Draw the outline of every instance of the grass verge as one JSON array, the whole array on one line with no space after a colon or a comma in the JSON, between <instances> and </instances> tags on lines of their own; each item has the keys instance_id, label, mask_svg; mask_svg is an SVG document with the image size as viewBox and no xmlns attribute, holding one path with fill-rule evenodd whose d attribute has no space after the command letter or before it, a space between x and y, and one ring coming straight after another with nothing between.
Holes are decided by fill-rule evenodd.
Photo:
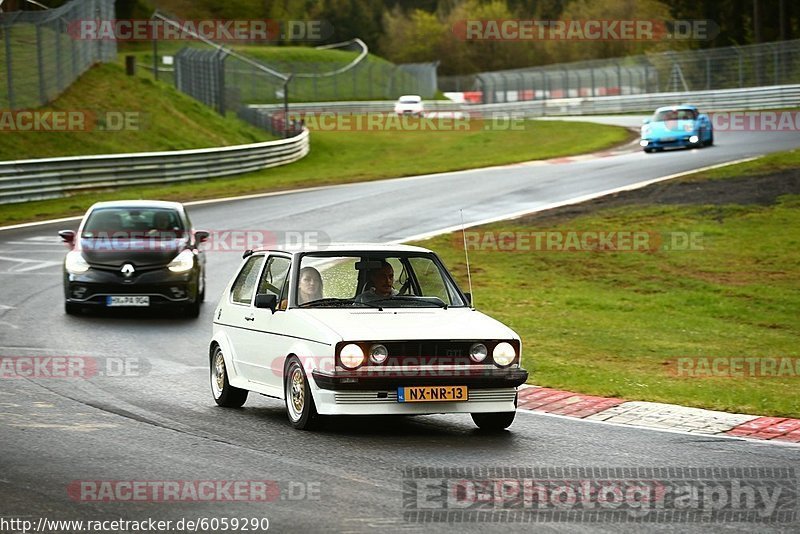
<instances>
[{"instance_id":1,"label":"grass verge","mask_svg":"<svg viewBox=\"0 0 800 534\"><path fill-rule=\"evenodd\" d=\"M800 263L796 252L800 241L800 194L782 195L769 205L715 203L711 193L702 199L702 183L698 182L684 204L651 204L655 190L640 190L641 205L583 210L575 217L573 208L470 229L481 232L649 231L660 237L670 232L699 233L696 250L666 250L660 246L651 252L563 251L532 250L519 252L476 250L469 253L478 308L512 326L523 338L524 366L533 371L531 383L589 394L671 403L740 413L800 417L800 321ZM737 358L793 358L793 369L785 369L776 376L751 376L690 378L677 372L678 358ZM466 276L461 235L445 235L417 243L438 251L465 287ZM794 151L725 169L725 177L746 176L782 167L798 156ZM665 189L663 183L651 187Z\"/></svg>"},{"instance_id":2,"label":"grass verge","mask_svg":"<svg viewBox=\"0 0 800 534\"><path fill-rule=\"evenodd\" d=\"M306 158L293 164L236 177L178 183L164 186L132 187L43 201L6 205L0 211L0 225L82 214L92 203L101 200L132 198L151 198L185 201L312 186L347 183L439 172L451 171L555 157L599 150L616 145L628 139L630 134L625 129L603 125L531 121L524 121L524 129L461 131L312 131L311 152Z\"/></svg>"}]
</instances>

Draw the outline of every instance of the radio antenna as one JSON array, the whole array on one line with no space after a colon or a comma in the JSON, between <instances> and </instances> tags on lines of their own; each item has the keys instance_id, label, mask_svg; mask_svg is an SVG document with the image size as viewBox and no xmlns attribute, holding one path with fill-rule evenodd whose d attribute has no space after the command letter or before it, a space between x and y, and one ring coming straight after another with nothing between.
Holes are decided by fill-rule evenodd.
<instances>
[{"instance_id":1,"label":"radio antenna","mask_svg":"<svg viewBox=\"0 0 800 534\"><path fill-rule=\"evenodd\" d=\"M474 299L474 295L472 286L470 268L468 252L465 230L465 225L463 215L463 210L460 210L460 213L462 225L462 235L463 239L466 262L469 289L471 302L470 301L470 305L475 309Z\"/></svg>"}]
</instances>

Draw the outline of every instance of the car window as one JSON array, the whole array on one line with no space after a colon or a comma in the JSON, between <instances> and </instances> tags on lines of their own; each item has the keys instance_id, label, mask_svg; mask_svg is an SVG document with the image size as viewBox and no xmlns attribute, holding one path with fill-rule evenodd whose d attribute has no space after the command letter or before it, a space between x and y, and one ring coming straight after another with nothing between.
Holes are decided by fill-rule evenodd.
<instances>
[{"instance_id":1,"label":"car window","mask_svg":"<svg viewBox=\"0 0 800 534\"><path fill-rule=\"evenodd\" d=\"M231 298L233 302L240 304L245 304L249 305L253 297L261 267L264 261L264 256L252 256L246 262L239 273L231 289Z\"/></svg>"},{"instance_id":2,"label":"car window","mask_svg":"<svg viewBox=\"0 0 800 534\"><path fill-rule=\"evenodd\" d=\"M352 306L370 306L370 299L379 299L382 295L376 295L368 275L386 261L391 265L393 273L392 292L389 299L381 298L381 305L390 307L466 306L457 289L433 254L410 253L389 256L352 253L352 255L333 256L324 254L316 255L310 254L303 257L299 266L301 274L313 275L317 282L303 289L298 281L296 305L333 307Z\"/></svg>"},{"instance_id":3,"label":"car window","mask_svg":"<svg viewBox=\"0 0 800 534\"><path fill-rule=\"evenodd\" d=\"M680 120L692 120L696 118L697 114L694 110L688 109L683 109L679 110L667 110L656 113L653 119L654 122L658 122Z\"/></svg>"},{"instance_id":4,"label":"car window","mask_svg":"<svg viewBox=\"0 0 800 534\"><path fill-rule=\"evenodd\" d=\"M449 304L451 300L447 287L437 267L433 262L426 258L411 258L410 261L420 287L422 294L428 296L435 296L439 298L444 302Z\"/></svg>"},{"instance_id":5,"label":"car window","mask_svg":"<svg viewBox=\"0 0 800 534\"><path fill-rule=\"evenodd\" d=\"M87 238L106 237L114 235L121 238L120 233L129 238L153 237L176 238L184 228L179 213L174 209L151 208L131 208L103 208L95 210L91 213L83 229L82 237Z\"/></svg>"},{"instance_id":6,"label":"car window","mask_svg":"<svg viewBox=\"0 0 800 534\"><path fill-rule=\"evenodd\" d=\"M291 263L288 258L276 256L270 256L264 269L258 286L257 294L271 294L276 295L280 301L288 296L287 286L289 270Z\"/></svg>"}]
</instances>

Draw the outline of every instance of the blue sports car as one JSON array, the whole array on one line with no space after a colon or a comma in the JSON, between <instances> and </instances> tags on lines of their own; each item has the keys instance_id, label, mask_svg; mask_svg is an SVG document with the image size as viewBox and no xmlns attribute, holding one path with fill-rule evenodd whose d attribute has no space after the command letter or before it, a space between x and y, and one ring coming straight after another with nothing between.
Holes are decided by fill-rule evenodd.
<instances>
[{"instance_id":1,"label":"blue sports car","mask_svg":"<svg viewBox=\"0 0 800 534\"><path fill-rule=\"evenodd\" d=\"M683 106L670 106L658 108L651 119L645 119L641 131L641 138L640 145L646 153L673 147L700 147L712 145L714 140L712 124L708 116L704 114L700 114L695 106L681 105Z\"/></svg>"}]
</instances>

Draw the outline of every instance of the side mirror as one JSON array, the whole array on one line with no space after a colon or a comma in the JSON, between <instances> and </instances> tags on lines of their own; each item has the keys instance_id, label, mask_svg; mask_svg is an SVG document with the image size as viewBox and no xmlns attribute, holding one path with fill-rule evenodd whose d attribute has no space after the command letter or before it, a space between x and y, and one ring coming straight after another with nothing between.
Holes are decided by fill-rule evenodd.
<instances>
[{"instance_id":1,"label":"side mirror","mask_svg":"<svg viewBox=\"0 0 800 534\"><path fill-rule=\"evenodd\" d=\"M202 243L208 240L210 233L206 231L196 231L194 235L195 235L195 239L197 243Z\"/></svg>"},{"instance_id":2,"label":"side mirror","mask_svg":"<svg viewBox=\"0 0 800 534\"><path fill-rule=\"evenodd\" d=\"M75 239L76 235L76 232L72 230L62 230L57 233L61 238L64 243L74 244Z\"/></svg>"},{"instance_id":3,"label":"side mirror","mask_svg":"<svg viewBox=\"0 0 800 534\"><path fill-rule=\"evenodd\" d=\"M468 292L463 294L465 295L467 302L467 304L471 306L472 304L472 297L471 293Z\"/></svg>"},{"instance_id":4,"label":"side mirror","mask_svg":"<svg viewBox=\"0 0 800 534\"><path fill-rule=\"evenodd\" d=\"M273 294L263 294L256 294L254 303L256 308L260 308L263 309L268 308L274 312L276 308L277 304L277 296Z\"/></svg>"},{"instance_id":5,"label":"side mirror","mask_svg":"<svg viewBox=\"0 0 800 534\"><path fill-rule=\"evenodd\" d=\"M649 118L642 120L642 124L645 125L650 123L650 119Z\"/></svg>"}]
</instances>

